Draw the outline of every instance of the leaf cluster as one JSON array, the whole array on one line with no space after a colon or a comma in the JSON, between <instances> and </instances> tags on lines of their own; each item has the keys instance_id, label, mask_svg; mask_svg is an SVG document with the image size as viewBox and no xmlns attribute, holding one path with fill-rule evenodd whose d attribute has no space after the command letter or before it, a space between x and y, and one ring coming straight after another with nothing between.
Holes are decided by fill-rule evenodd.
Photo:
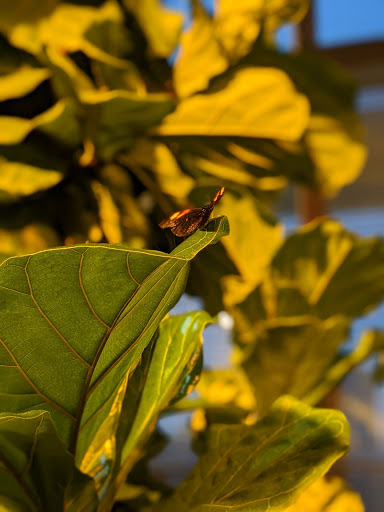
<instances>
[{"instance_id":1,"label":"leaf cluster","mask_svg":"<svg viewBox=\"0 0 384 512\"><path fill-rule=\"evenodd\" d=\"M384 242L379 239L362 240L330 219L318 219L286 238L269 208L289 182L314 188L328 198L357 177L366 157L359 124L353 110L354 84L336 65L305 54L281 54L274 43L276 30L283 24L300 22L308 6L308 0L218 0L213 16L196 0L191 1L192 24L183 29L181 16L164 8L159 0L42 0L16 0L0 6L0 167L0 292L0 473L0 506L12 511L63 510L110 511L118 498L134 510L284 510L326 510L331 498L343 510L361 510L361 502L340 480L324 480L323 475L348 446L348 425L340 412L312 408L353 368L371 354L384 350L384 333L366 332L355 350L346 350L351 323L381 302L384 295ZM192 410L199 462L176 491L155 484L147 473L146 462L163 443L155 425L160 414ZM234 318L234 365L230 370L202 369L202 331L223 308ZM158 228L158 222L178 209L205 204L224 185L226 194L215 210L219 217L178 245ZM206 310L167 317L184 291L201 298ZM201 375L195 395L187 397ZM330 500L317 500L319 492Z\"/></svg>"}]
</instances>

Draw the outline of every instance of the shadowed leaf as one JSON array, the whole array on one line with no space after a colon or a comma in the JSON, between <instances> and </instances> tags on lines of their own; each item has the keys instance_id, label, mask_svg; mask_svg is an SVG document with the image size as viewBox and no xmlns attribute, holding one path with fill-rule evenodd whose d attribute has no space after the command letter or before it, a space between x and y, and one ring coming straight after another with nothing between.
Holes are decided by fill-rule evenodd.
<instances>
[{"instance_id":1,"label":"shadowed leaf","mask_svg":"<svg viewBox=\"0 0 384 512\"><path fill-rule=\"evenodd\" d=\"M265 331L261 333L253 349L246 349L247 355L243 365L252 384L255 395L258 413L263 414L278 397L284 394L290 394L300 399L306 400L306 396L311 393L316 386L322 386L324 375L337 358L338 351L345 342L348 336L349 321L343 317L331 317L325 321L309 316L287 318L274 321L265 322ZM267 381L269 386L264 386Z\"/></svg>"},{"instance_id":2,"label":"shadowed leaf","mask_svg":"<svg viewBox=\"0 0 384 512\"><path fill-rule=\"evenodd\" d=\"M16 415L0 414L0 470L1 474L0 485L0 509L2 509L3 497L14 501L19 504L21 510L35 512L49 512L53 510L64 510L71 512L82 510L86 512L93 512L97 506L97 499L93 481L76 468L73 457L67 452L63 443L57 436L48 412L36 410ZM6 510L18 511L19 508L12 508Z\"/></svg>"},{"instance_id":3,"label":"shadowed leaf","mask_svg":"<svg viewBox=\"0 0 384 512\"><path fill-rule=\"evenodd\" d=\"M345 417L338 411L311 408L290 397L282 397L275 403L266 416L254 426L236 425L217 425L212 427L208 443L208 449L185 480L176 490L173 496L160 509L166 512L175 510L182 512L215 511L219 508L240 511L266 512L283 509L296 501L300 493L326 472L332 463L345 453L348 447L349 429Z\"/></svg>"},{"instance_id":4,"label":"shadowed leaf","mask_svg":"<svg viewBox=\"0 0 384 512\"><path fill-rule=\"evenodd\" d=\"M76 449L76 458L80 461L100 426L104 421L124 379L136 366L143 351L152 338L161 320L177 301L184 290L190 260L203 248L228 233L228 223L224 217L209 224L206 231L198 231L168 255L162 252L133 250L118 246L88 245L59 248L7 260L0 267L0 358L5 367L6 394L0 397L1 409L16 412L42 407L51 413L54 425L65 444L72 452Z\"/></svg>"}]
</instances>

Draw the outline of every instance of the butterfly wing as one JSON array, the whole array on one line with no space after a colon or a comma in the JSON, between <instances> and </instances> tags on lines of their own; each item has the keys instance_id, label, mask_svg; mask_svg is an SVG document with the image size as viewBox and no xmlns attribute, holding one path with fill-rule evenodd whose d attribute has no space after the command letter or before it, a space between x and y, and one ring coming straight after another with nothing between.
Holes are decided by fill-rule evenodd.
<instances>
[{"instance_id":1,"label":"butterfly wing","mask_svg":"<svg viewBox=\"0 0 384 512\"><path fill-rule=\"evenodd\" d=\"M202 228L207 223L208 219L205 221L206 214L205 216L203 210L199 208L200 209L192 209L187 213L181 216L176 219L176 224L170 229L176 236L181 237L189 236L197 230Z\"/></svg>"},{"instance_id":2,"label":"butterfly wing","mask_svg":"<svg viewBox=\"0 0 384 512\"><path fill-rule=\"evenodd\" d=\"M204 227L208 221L210 213L207 212L203 209L198 208L194 209L189 209L176 212L170 217L162 221L159 225L162 228L170 228L175 235L179 237L183 237L188 236L198 229Z\"/></svg>"},{"instance_id":3,"label":"butterfly wing","mask_svg":"<svg viewBox=\"0 0 384 512\"><path fill-rule=\"evenodd\" d=\"M202 208L188 209L176 212L167 219L164 220L158 225L162 228L170 228L171 230L176 236L181 237L189 236L197 230L203 228L208 222L213 209L224 193L224 186L216 194L212 201Z\"/></svg>"}]
</instances>

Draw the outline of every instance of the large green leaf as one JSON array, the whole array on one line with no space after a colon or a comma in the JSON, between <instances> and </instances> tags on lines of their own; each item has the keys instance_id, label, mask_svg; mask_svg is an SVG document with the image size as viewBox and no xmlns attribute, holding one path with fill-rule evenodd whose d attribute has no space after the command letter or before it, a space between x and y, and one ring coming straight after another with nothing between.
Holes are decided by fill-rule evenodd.
<instances>
[{"instance_id":1,"label":"large green leaf","mask_svg":"<svg viewBox=\"0 0 384 512\"><path fill-rule=\"evenodd\" d=\"M349 429L345 417L338 411L311 408L290 397L281 397L273 406L265 417L253 426L237 425L217 425L212 428L209 438L207 453L203 455L186 479L176 490L173 496L160 509L165 512L176 511L180 512L215 511L219 508L230 510L261 512L282 510L292 504L304 490L327 471L334 461L344 454L348 447Z\"/></svg>"},{"instance_id":2,"label":"large green leaf","mask_svg":"<svg viewBox=\"0 0 384 512\"><path fill-rule=\"evenodd\" d=\"M361 239L349 233L336 221L319 219L301 228L284 242L272 262L271 271L265 275L262 281L242 302L232 305L231 312L235 321L235 339L241 347L238 355L254 387L258 411L265 411L276 398L286 392L315 405L355 366L379 349L375 336L363 341L355 351L339 356L340 351L348 338L350 324L353 317L361 315L378 304L384 297L383 278L378 277L384 273L383 263L384 245L381 239ZM267 379L269 384L266 389L263 384Z\"/></svg>"},{"instance_id":3,"label":"large green leaf","mask_svg":"<svg viewBox=\"0 0 384 512\"><path fill-rule=\"evenodd\" d=\"M276 255L272 265L273 278L279 288L289 286L298 290L304 295L308 302L316 311L323 318L339 313L349 316L357 316L363 314L378 304L384 298L384 241L379 238L363 239L346 231L337 221L320 219L312 222L301 228L288 238Z\"/></svg>"},{"instance_id":4,"label":"large green leaf","mask_svg":"<svg viewBox=\"0 0 384 512\"><path fill-rule=\"evenodd\" d=\"M0 358L3 365L1 377L7 394L0 397L1 409L13 412L42 408L50 412L56 429L70 451L75 452L79 462L119 394L123 393L124 380L137 364L143 351L152 338L162 318L178 300L184 289L190 260L207 245L216 242L229 231L226 218L217 218L203 231L198 231L181 244L169 255L162 252L131 250L124 247L91 244L54 249L27 256L9 259L0 266L0 302L2 310L0 318Z\"/></svg>"},{"instance_id":5,"label":"large green leaf","mask_svg":"<svg viewBox=\"0 0 384 512\"><path fill-rule=\"evenodd\" d=\"M301 154L302 158L296 160L296 173L301 175L305 174L307 166L306 158L311 161L314 175L314 182L308 181L308 185L314 185L320 189L323 195L332 196L344 186L354 181L362 170L366 155L366 150L364 146L362 129L358 117L354 111L356 86L349 75L334 62L303 54L293 55L283 55L268 48L258 47L257 51L247 61L248 65L267 65L284 70L290 77L299 91L307 97L311 106L311 117L305 137L297 147L287 148L290 152Z\"/></svg>"},{"instance_id":6,"label":"large green leaf","mask_svg":"<svg viewBox=\"0 0 384 512\"><path fill-rule=\"evenodd\" d=\"M124 482L129 471L140 456L144 442L148 440L158 416L179 393L186 386L191 391L197 379L193 377L196 360L201 352L202 346L202 332L204 328L211 320L210 315L202 310L177 316L173 316L166 319L161 323L141 396L131 429L122 450L121 458L122 468L117 478L108 490L105 501L111 500L119 485ZM128 396L127 402L132 403Z\"/></svg>"},{"instance_id":7,"label":"large green leaf","mask_svg":"<svg viewBox=\"0 0 384 512\"><path fill-rule=\"evenodd\" d=\"M163 122L155 131L158 135L175 136L195 135L202 136L236 136L266 138L275 138L285 140L296 140L300 138L306 128L309 118L309 106L306 98L295 90L288 76L279 70L267 68L242 68L220 83L221 89L208 91L209 93L195 95L181 101L174 112L166 117Z\"/></svg>"},{"instance_id":8,"label":"large green leaf","mask_svg":"<svg viewBox=\"0 0 384 512\"><path fill-rule=\"evenodd\" d=\"M336 316L323 321L309 315L305 317L292 317L288 319L277 319L265 322L265 330L261 333L253 349L246 349L247 356L243 365L253 386L256 400L256 407L259 414L263 414L278 397L284 394L290 394L300 399L305 399L317 386L322 385L324 375L337 358L338 351L348 338L349 321L345 318Z\"/></svg>"},{"instance_id":9,"label":"large green leaf","mask_svg":"<svg viewBox=\"0 0 384 512\"><path fill-rule=\"evenodd\" d=\"M36 410L18 414L0 413L0 510L40 512L49 512L53 510L63 510L74 512L80 510L92 512L97 508L97 499L93 481L76 468L73 456L67 452L63 443L57 436L48 412ZM7 506L8 500L12 500L15 505L10 508L2 508Z\"/></svg>"}]
</instances>

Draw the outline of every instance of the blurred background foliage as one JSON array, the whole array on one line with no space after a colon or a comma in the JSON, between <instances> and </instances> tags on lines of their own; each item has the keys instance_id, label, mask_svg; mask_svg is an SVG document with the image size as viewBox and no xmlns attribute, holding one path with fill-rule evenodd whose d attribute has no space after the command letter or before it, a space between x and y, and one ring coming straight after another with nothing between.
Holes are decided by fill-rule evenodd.
<instances>
[{"instance_id":1,"label":"blurred background foliage","mask_svg":"<svg viewBox=\"0 0 384 512\"><path fill-rule=\"evenodd\" d=\"M360 126L354 111L355 84L336 64L299 52L283 55L276 46L276 31L285 23L300 23L308 7L308 0L218 0L214 14L209 14L198 0L191 0L193 23L184 29L180 15L164 8L159 0L71 0L0 1L0 250L2 259L51 247L86 242L123 243L130 247L170 250L176 242L158 227L158 222L180 208L205 205L222 185L227 191L214 213L228 216L232 233L214 247L209 247L193 260L187 292L200 297L211 315L226 310L234 319L235 366L230 371L204 371L195 403L186 398L175 406L179 409L200 405L205 414L199 425L222 419L250 422L254 413L264 413L277 397L286 392L316 405L347 373L369 355L384 349L384 334L379 332L365 332L357 347L346 350L351 322L377 305L384 297L384 240L361 239L330 219L317 219L285 239L283 227L273 215L273 204L289 183L309 187L328 199L357 178L367 157Z\"/></svg>"}]
</instances>

